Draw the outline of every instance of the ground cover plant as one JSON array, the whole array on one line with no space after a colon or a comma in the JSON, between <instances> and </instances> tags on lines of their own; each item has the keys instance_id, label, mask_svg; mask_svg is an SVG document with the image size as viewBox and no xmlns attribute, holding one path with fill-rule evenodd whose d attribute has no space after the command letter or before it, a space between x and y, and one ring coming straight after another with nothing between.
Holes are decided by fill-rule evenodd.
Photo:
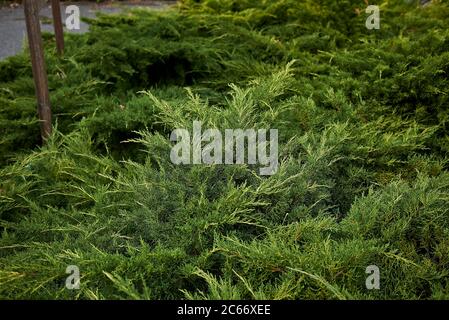
<instances>
[{"instance_id":1,"label":"ground cover plant","mask_svg":"<svg viewBox=\"0 0 449 320\"><path fill-rule=\"evenodd\" d=\"M40 144L31 67L27 52L0 62L0 298L5 299L25 298L46 299L449 299L449 175L448 171L449 69L449 2L436 0L424 7L413 1L375 1L381 10L381 29L368 31L365 26L367 2L355 0L258 0L183 0L177 7L162 11L132 10L117 15L101 15L91 22L90 32L82 35L67 34L65 56L58 59L52 35L44 36L55 131L46 144ZM255 165L174 165L170 159L170 132L177 128L191 128L193 121L201 121L211 128L277 128L279 132L279 171L271 176L260 176ZM80 290L66 290L67 265L80 266L81 282ZM366 266L378 265L381 277L379 290L366 290Z\"/></svg>"}]
</instances>

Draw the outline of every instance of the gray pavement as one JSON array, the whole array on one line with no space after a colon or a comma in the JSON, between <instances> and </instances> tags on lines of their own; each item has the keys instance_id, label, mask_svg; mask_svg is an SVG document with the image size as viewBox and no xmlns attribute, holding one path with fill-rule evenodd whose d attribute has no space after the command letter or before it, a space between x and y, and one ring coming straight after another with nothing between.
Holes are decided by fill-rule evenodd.
<instances>
[{"instance_id":1,"label":"gray pavement","mask_svg":"<svg viewBox=\"0 0 449 320\"><path fill-rule=\"evenodd\" d=\"M23 9L22 6L15 7L9 6L0 6L0 60L16 54L20 52L26 44L26 28ZM121 11L126 7L149 7L153 9L161 9L175 2L157 1L143 1L137 2L124 2L119 4L115 3L102 4L98 4L90 2L66 2L62 3L61 8L62 16L65 17L65 8L69 5L76 4L80 9L80 13L81 17L85 17L94 18L98 11L105 13L116 13ZM43 31L53 32L53 27L51 23L51 6L45 3L40 13L41 17L41 27ZM64 30L68 32L82 33L88 31L88 24L81 22L80 30Z\"/></svg>"}]
</instances>

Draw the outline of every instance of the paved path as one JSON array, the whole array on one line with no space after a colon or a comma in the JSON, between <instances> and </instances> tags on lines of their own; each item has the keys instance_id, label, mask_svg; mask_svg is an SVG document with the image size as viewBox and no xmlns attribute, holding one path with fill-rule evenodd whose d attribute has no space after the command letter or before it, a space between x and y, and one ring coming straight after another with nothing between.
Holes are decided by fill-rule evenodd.
<instances>
[{"instance_id":1,"label":"paved path","mask_svg":"<svg viewBox=\"0 0 449 320\"><path fill-rule=\"evenodd\" d=\"M23 9L21 6L14 8L8 6L0 7L0 60L4 59L9 56L15 55L21 51L25 43L26 28ZM131 2L126 2L118 4L98 4L90 2L64 2L61 6L61 11L64 18L66 6L73 4L79 6L81 17L88 17L93 18L98 11L105 13L113 13L120 12L125 7L131 7L144 6L159 9L166 7L168 3L164 1L135 1ZM53 32L53 26L49 24L51 16L51 7L47 4L42 9L40 13L41 17L41 28L46 31ZM81 21L81 30L65 31L68 32L86 32L88 29L88 25Z\"/></svg>"}]
</instances>

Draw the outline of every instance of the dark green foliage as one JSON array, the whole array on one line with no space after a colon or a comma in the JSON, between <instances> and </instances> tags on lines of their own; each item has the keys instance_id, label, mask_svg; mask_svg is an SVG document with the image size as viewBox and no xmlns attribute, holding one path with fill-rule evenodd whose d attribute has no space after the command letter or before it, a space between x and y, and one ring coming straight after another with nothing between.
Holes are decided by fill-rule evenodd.
<instances>
[{"instance_id":1,"label":"dark green foliage","mask_svg":"<svg viewBox=\"0 0 449 320\"><path fill-rule=\"evenodd\" d=\"M2 133L0 148L0 298L70 299L238 299L449 299L449 210L448 137L449 7L445 1L437 1L426 7L381 1L381 30L366 30L365 1L291 1L183 0L178 7L161 12L134 10L118 15L102 15L91 21L91 31L84 35L68 35L65 58L57 58L50 35L44 37L56 131L45 146L39 147L31 67L25 52L0 63L0 122ZM209 128L279 128L280 169L274 176L260 177L256 166L175 166L170 160L170 132L176 128L190 128L196 119ZM65 290L66 266L79 265L82 277L80 291ZM365 289L366 267L373 264L381 269L381 289L372 291Z\"/></svg>"}]
</instances>

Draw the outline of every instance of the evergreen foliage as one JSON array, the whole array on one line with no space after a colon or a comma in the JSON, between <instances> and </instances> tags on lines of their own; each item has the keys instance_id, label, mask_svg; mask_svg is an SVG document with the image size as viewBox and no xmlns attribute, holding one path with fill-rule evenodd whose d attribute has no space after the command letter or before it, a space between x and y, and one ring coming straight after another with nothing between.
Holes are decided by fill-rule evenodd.
<instances>
[{"instance_id":1,"label":"evergreen foliage","mask_svg":"<svg viewBox=\"0 0 449 320\"><path fill-rule=\"evenodd\" d=\"M449 2L437 0L425 7L398 1L376 1L381 9L381 30L365 29L364 0L238 0L183 0L177 7L165 11L133 10L92 20L89 34L66 36L66 56L58 59L51 34L44 37L55 128L46 146L40 146L30 62L26 52L0 62L0 298L55 299L449 299L449 175L448 171L449 69ZM190 128L197 119L209 128L278 128L281 164L275 176L261 177L253 165L174 165L170 160L170 132L177 128ZM366 290L366 267L375 263L381 270L381 290ZM65 289L66 266L78 265L81 272L81 290Z\"/></svg>"}]
</instances>

